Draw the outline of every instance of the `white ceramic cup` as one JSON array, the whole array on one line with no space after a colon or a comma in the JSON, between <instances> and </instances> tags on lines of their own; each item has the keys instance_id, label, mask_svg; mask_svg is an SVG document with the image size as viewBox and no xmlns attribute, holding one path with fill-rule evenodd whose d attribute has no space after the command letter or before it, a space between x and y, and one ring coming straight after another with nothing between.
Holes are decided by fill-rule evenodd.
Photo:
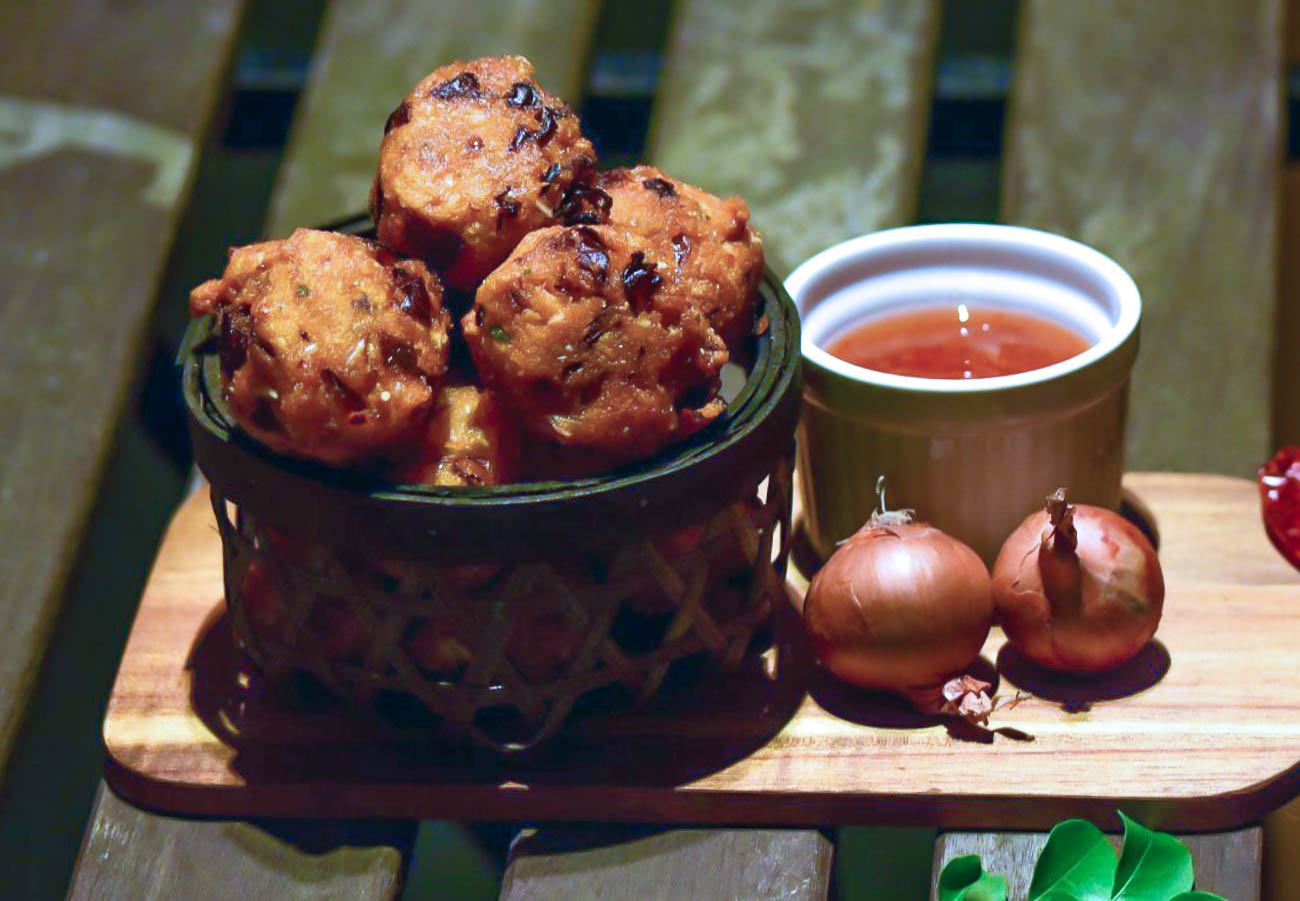
<instances>
[{"instance_id":1,"label":"white ceramic cup","mask_svg":"<svg viewBox=\"0 0 1300 901\"><path fill-rule=\"evenodd\" d=\"M945 224L901 228L870 234L833 246L800 265L784 283L802 317L804 404L799 430L799 476L806 532L814 551L823 558L867 519L877 504L876 479L884 475L888 506L914 508L917 517L964 541L991 564L1006 536L1057 487L1067 486L1071 500L1113 508L1119 507L1129 378L1137 353L1141 303L1134 280L1110 258L1073 240L1025 228L982 224ZM867 370L832 356L824 347L854 326L876 317L935 306L953 307L958 303L1033 313L1071 327L1093 342L1086 352L1047 367L1013 375L964 380L926 379Z\"/></svg>"}]
</instances>

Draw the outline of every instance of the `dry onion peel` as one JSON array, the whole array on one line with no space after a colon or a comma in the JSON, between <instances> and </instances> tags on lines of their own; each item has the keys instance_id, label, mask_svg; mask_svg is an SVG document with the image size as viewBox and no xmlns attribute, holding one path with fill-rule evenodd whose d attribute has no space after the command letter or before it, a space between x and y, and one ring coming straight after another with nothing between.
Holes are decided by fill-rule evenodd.
<instances>
[{"instance_id":1,"label":"dry onion peel","mask_svg":"<svg viewBox=\"0 0 1300 901\"><path fill-rule=\"evenodd\" d=\"M1067 503L1064 488L1047 497L1046 509L1028 517L1004 543L993 569L993 594L1002 627L1013 645L1034 662L1054 670L1076 673L1093 673L1113 669L1134 657L1152 639L1161 617L1164 595L1163 577L1155 550L1138 528L1113 511L1089 505Z\"/></svg>"},{"instance_id":2,"label":"dry onion peel","mask_svg":"<svg viewBox=\"0 0 1300 901\"><path fill-rule=\"evenodd\" d=\"M839 547L813 579L805 600L803 615L814 650L823 667L837 677L858 687L902 693L927 712L941 712L943 683L962 672L976 659L992 625L993 607L988 569L967 545L926 524L913 522L905 511L876 512L866 524Z\"/></svg>"}]
</instances>

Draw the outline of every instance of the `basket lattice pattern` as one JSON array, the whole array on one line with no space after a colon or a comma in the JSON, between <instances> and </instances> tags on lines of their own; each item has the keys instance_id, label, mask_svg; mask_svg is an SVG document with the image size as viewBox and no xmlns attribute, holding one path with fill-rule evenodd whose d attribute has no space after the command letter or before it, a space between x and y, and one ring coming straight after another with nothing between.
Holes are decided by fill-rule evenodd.
<instances>
[{"instance_id":1,"label":"basket lattice pattern","mask_svg":"<svg viewBox=\"0 0 1300 901\"><path fill-rule=\"evenodd\" d=\"M307 671L348 701L385 711L394 698L435 716L443 732L501 751L525 750L552 736L583 698L616 696L619 704L643 702L658 693L675 661L704 658L717 668L731 668L761 649L761 637L770 635L777 603L782 599L790 522L791 460L781 459L749 500L724 507L707 520L666 535L630 544L607 556L538 562L505 559L490 565L461 566L454 561L366 560L354 553L296 541L259 522L255 513L230 501L214 486L211 498L222 538L226 594L235 636L256 665L272 678Z\"/></svg>"}]
</instances>

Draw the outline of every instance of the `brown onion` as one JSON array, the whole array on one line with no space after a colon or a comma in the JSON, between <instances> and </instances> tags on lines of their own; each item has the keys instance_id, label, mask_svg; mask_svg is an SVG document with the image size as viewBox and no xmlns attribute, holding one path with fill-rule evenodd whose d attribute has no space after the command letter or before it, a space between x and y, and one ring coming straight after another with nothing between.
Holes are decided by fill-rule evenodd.
<instances>
[{"instance_id":1,"label":"brown onion","mask_svg":"<svg viewBox=\"0 0 1300 901\"><path fill-rule=\"evenodd\" d=\"M1028 658L1050 669L1079 673L1101 672L1126 663L1151 641L1160 620L1164 595L1163 575L1154 549L1139 529L1114 511L1088 505L1068 505L1062 488L1047 498L1046 509L1028 517L1005 542L993 567L993 594L1002 626L1009 640Z\"/></svg>"},{"instance_id":2,"label":"brown onion","mask_svg":"<svg viewBox=\"0 0 1300 901\"><path fill-rule=\"evenodd\" d=\"M989 632L993 613L989 574L983 562L967 545L926 524L910 522L905 512L877 514L834 553L811 582L802 613L815 651L823 666L839 678L861 687L899 691L916 698L920 689L937 689L944 679L964 669L976 658Z\"/></svg>"}]
</instances>

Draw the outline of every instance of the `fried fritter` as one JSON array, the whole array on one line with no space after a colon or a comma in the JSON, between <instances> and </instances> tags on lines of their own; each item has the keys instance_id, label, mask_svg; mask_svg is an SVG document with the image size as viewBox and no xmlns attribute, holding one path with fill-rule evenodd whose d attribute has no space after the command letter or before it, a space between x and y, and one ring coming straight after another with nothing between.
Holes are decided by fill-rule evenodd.
<instances>
[{"instance_id":1,"label":"fried fritter","mask_svg":"<svg viewBox=\"0 0 1300 901\"><path fill-rule=\"evenodd\" d=\"M534 684L547 682L562 676L581 648L585 632L582 627L559 610L548 606L549 599L522 598L511 608L515 622L504 649L507 660L525 679ZM457 679L464 667L470 664L490 625L489 618L486 609L477 616L461 617L435 616L413 620L402 648L422 670L441 678Z\"/></svg>"},{"instance_id":2,"label":"fried fritter","mask_svg":"<svg viewBox=\"0 0 1300 901\"><path fill-rule=\"evenodd\" d=\"M481 377L519 417L522 425L538 436L566 445L607 451L629 460L648 455L697 431L721 414L725 404L717 395L719 371L728 358L726 347L701 313L688 304L675 271L671 248L617 226L552 227L530 234L478 290L474 306L462 319L463 332Z\"/></svg>"},{"instance_id":3,"label":"fried fritter","mask_svg":"<svg viewBox=\"0 0 1300 901\"><path fill-rule=\"evenodd\" d=\"M542 89L533 78L533 65L522 56L500 56L453 63L439 68L416 85L389 118L381 146L379 167L370 199L379 239L406 255L426 260L455 291L470 292L505 258L527 232L569 218L599 218L603 213L585 213L583 180L592 176L596 155L576 116L562 101Z\"/></svg>"},{"instance_id":4,"label":"fried fritter","mask_svg":"<svg viewBox=\"0 0 1300 901\"><path fill-rule=\"evenodd\" d=\"M519 470L519 440L512 420L490 390L476 385L445 385L439 390L424 438L412 459L404 462L392 471L391 476L401 483L443 486L475 486L504 484L515 480Z\"/></svg>"},{"instance_id":5,"label":"fried fritter","mask_svg":"<svg viewBox=\"0 0 1300 901\"><path fill-rule=\"evenodd\" d=\"M670 244L682 295L691 305L701 310L734 354L754 329L757 284L761 276L764 258L761 236L749 226L750 213L740 197L719 198L698 187L673 178L653 167L644 166L612 170L599 174L596 186L611 198L609 221L652 239Z\"/></svg>"},{"instance_id":6,"label":"fried fritter","mask_svg":"<svg viewBox=\"0 0 1300 901\"><path fill-rule=\"evenodd\" d=\"M298 631L296 647L310 646L331 662L359 662L371 638L370 631L343 599L321 595L315 599L310 614ZM288 645L291 639L293 614L271 571L259 561L255 560L250 563L240 587L246 611L248 625L257 641Z\"/></svg>"},{"instance_id":7,"label":"fried fritter","mask_svg":"<svg viewBox=\"0 0 1300 901\"><path fill-rule=\"evenodd\" d=\"M232 413L246 432L277 452L338 464L366 462L421 430L447 367L449 318L442 308L442 286L421 261L401 260L376 243L345 234L299 229L289 237L233 249L224 275L194 288L189 302L194 315L217 314L222 387Z\"/></svg>"}]
</instances>

